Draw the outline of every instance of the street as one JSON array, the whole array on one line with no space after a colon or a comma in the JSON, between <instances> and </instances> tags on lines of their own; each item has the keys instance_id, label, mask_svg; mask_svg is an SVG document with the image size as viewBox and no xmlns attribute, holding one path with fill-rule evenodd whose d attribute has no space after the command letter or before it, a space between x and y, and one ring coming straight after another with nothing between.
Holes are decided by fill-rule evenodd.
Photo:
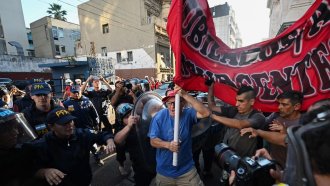
<instances>
[{"instance_id":1,"label":"street","mask_svg":"<svg viewBox=\"0 0 330 186\"><path fill-rule=\"evenodd\" d=\"M104 164L103 166L99 166L95 163L93 157L92 159L92 155L90 162L92 167L93 173L93 177L92 186L133 186L134 184L133 174L132 173L128 176L121 176L119 171L118 168L118 164L116 160L116 154L111 154L113 155L103 157ZM220 170L216 164L214 163L212 167L212 169L213 177L209 177L208 179L204 179L202 178L205 185L206 186L211 186L220 185L219 177L220 173L219 174ZM130 161L126 160L125 164L125 168L128 170L130 165ZM201 160L202 156L200 156L201 167L203 167L202 161ZM151 184L151 186L155 185L153 180ZM128 155L127 153L127 158L129 158Z\"/></svg>"}]
</instances>

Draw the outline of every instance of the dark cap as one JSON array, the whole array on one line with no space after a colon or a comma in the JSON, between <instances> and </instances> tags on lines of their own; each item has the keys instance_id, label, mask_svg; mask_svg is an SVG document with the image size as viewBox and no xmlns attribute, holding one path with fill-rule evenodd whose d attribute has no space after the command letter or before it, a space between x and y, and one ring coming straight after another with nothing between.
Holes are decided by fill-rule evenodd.
<instances>
[{"instance_id":1,"label":"dark cap","mask_svg":"<svg viewBox=\"0 0 330 186\"><path fill-rule=\"evenodd\" d=\"M163 104L164 103L167 102L170 98L175 97L176 92L173 90L171 90L167 92L167 96L162 99Z\"/></svg>"},{"instance_id":2,"label":"dark cap","mask_svg":"<svg viewBox=\"0 0 330 186\"><path fill-rule=\"evenodd\" d=\"M50 88L49 84L48 84L44 82L42 83L36 83L32 84L31 91L31 95L42 94L49 94L51 92L51 88Z\"/></svg>"},{"instance_id":3,"label":"dark cap","mask_svg":"<svg viewBox=\"0 0 330 186\"><path fill-rule=\"evenodd\" d=\"M55 124L63 125L77 118L73 116L64 108L62 107L58 107L54 109L47 114L47 119L46 117L47 124Z\"/></svg>"},{"instance_id":4,"label":"dark cap","mask_svg":"<svg viewBox=\"0 0 330 186\"><path fill-rule=\"evenodd\" d=\"M80 92L80 90L81 90L79 85L72 85L70 89L70 92L74 93L75 92Z\"/></svg>"},{"instance_id":5,"label":"dark cap","mask_svg":"<svg viewBox=\"0 0 330 186\"><path fill-rule=\"evenodd\" d=\"M29 86L30 85L34 84L35 83L41 83L45 82L41 79L34 78L28 81Z\"/></svg>"}]
</instances>

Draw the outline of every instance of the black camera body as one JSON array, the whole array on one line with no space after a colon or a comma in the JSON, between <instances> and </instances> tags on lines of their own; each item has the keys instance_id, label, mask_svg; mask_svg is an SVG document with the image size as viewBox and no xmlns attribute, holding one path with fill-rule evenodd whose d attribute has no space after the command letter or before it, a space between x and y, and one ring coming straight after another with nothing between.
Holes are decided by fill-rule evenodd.
<instances>
[{"instance_id":1,"label":"black camera body","mask_svg":"<svg viewBox=\"0 0 330 186\"><path fill-rule=\"evenodd\" d=\"M221 143L215 146L216 161L218 166L230 174L231 170L234 170L236 175L235 182L237 186L269 186L273 185L276 181L270 176L269 169L275 169L275 163L265 158L261 157L255 160L249 157L242 157L238 156L234 150L224 143Z\"/></svg>"},{"instance_id":2,"label":"black camera body","mask_svg":"<svg viewBox=\"0 0 330 186\"><path fill-rule=\"evenodd\" d=\"M124 85L122 86L127 88L127 91L131 90L133 86L132 85L130 81L125 81L125 80L121 82L121 83Z\"/></svg>"}]
</instances>

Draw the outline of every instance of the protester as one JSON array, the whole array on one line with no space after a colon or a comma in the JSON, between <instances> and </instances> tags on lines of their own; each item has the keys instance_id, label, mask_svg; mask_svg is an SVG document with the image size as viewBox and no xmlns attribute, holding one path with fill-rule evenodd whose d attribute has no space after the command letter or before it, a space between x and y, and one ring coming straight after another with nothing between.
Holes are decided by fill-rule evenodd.
<instances>
[{"instance_id":1,"label":"protester","mask_svg":"<svg viewBox=\"0 0 330 186\"><path fill-rule=\"evenodd\" d=\"M123 125L123 128L115 134L114 140L117 145L121 146L125 146L125 148L128 152L131 160L134 173L135 186L149 186L157 171L153 170L153 171L148 169L146 163L141 159L144 153L155 153L154 151L148 152L144 151L143 153L141 149L138 140L138 136L134 127L134 125L137 125L140 116L132 116L131 113L134 105L127 103L123 103L118 106L116 110L118 122ZM152 160L146 160L153 164Z\"/></svg>"},{"instance_id":2,"label":"protester","mask_svg":"<svg viewBox=\"0 0 330 186\"><path fill-rule=\"evenodd\" d=\"M22 112L23 112L25 117L31 126L35 131L40 139L40 137L41 137L48 132L49 129L47 127L46 122L45 124L47 114L53 109L57 107L59 107L57 106L52 98L52 95L50 87L47 83L43 82L39 83L34 83L31 88L31 97L34 102L30 107L25 108Z\"/></svg>"},{"instance_id":3,"label":"protester","mask_svg":"<svg viewBox=\"0 0 330 186\"><path fill-rule=\"evenodd\" d=\"M221 114L221 116L214 114L210 115L214 120L227 127L224 137L223 142L227 144L237 152L241 157L248 156L252 156L257 149L257 138L251 138L247 135L241 136L240 133L240 129L250 127L257 128L263 128L265 122L265 118L263 114L252 108L254 104L256 95L252 87L250 87L243 85L239 89L236 96L236 107L227 106L217 107L214 100L214 82L212 82L208 90L208 107L213 111ZM259 145L262 146L261 141Z\"/></svg>"},{"instance_id":4,"label":"protester","mask_svg":"<svg viewBox=\"0 0 330 186\"><path fill-rule=\"evenodd\" d=\"M33 144L37 150L37 163L38 169L36 176L47 181L49 185L61 185L90 186L92 178L92 173L89 161L89 153L91 146L95 143L102 144L106 144L105 152L110 153L114 152L113 143L114 145L112 133L104 132L97 134L92 133L87 129L74 128L74 120L76 117L72 116L65 108L60 107L51 111L47 116L47 123L52 131L43 136L44 137Z\"/></svg>"},{"instance_id":5,"label":"protester","mask_svg":"<svg viewBox=\"0 0 330 186\"><path fill-rule=\"evenodd\" d=\"M279 169L270 169L270 175L279 181L291 186L310 185L325 186L329 185L330 179L330 156L327 155L330 153L330 141L327 139L330 134L330 99L325 99L317 102L310 106L307 113L303 117L302 124L290 126L287 130L288 151L287 156L288 160L285 167L284 172ZM261 149L256 152L255 157L264 157L268 159L273 159L273 158L266 149ZM231 174L231 184L233 184L235 180L235 174ZM277 185L283 185L282 183Z\"/></svg>"},{"instance_id":6,"label":"protester","mask_svg":"<svg viewBox=\"0 0 330 186\"><path fill-rule=\"evenodd\" d=\"M11 98L10 93L6 87L4 86L0 86L0 98L3 103L3 107L6 108L12 108L10 104L11 102Z\"/></svg>"},{"instance_id":7,"label":"protester","mask_svg":"<svg viewBox=\"0 0 330 186\"><path fill-rule=\"evenodd\" d=\"M150 127L148 135L150 138L150 142L153 147L157 148L156 155L157 166L156 171L157 171L156 182L157 185L204 185L200 178L194 165L192 150L192 144L191 133L192 125L197 123L197 118L204 118L210 116L210 111L200 102L179 87L176 87L174 91L168 93L166 97L162 99L167 108L159 111L153 118ZM175 106L175 91L181 96L180 106L179 127L179 138L180 142L174 142L174 128ZM173 152L178 152L178 157L177 166L172 166ZM192 108L184 108L186 102L191 105Z\"/></svg>"},{"instance_id":8,"label":"protester","mask_svg":"<svg viewBox=\"0 0 330 186\"><path fill-rule=\"evenodd\" d=\"M81 79L75 79L75 85L77 85L82 86L82 82Z\"/></svg>"},{"instance_id":9,"label":"protester","mask_svg":"<svg viewBox=\"0 0 330 186\"><path fill-rule=\"evenodd\" d=\"M72 80L70 79L66 79L65 82L65 88L62 98L62 100L66 100L70 95L70 89L73 84Z\"/></svg>"},{"instance_id":10,"label":"protester","mask_svg":"<svg viewBox=\"0 0 330 186\"><path fill-rule=\"evenodd\" d=\"M303 96L301 92L295 91L286 91L281 94L276 98L279 104L278 108L280 112L273 113L267 117L266 122L267 124L265 130L259 129L247 128L241 129L241 136L247 133L250 134L251 132L250 138L260 136L265 140L270 143L270 153L273 158L279 163L281 167L284 167L286 159L286 154L287 154L285 141L286 135L286 129L291 126L299 124L302 114L300 112L303 100Z\"/></svg>"},{"instance_id":11,"label":"protester","mask_svg":"<svg viewBox=\"0 0 330 186\"><path fill-rule=\"evenodd\" d=\"M99 126L100 131L102 128L101 122L104 126L104 130L106 130L110 132L112 132L112 127L105 114L105 109L103 109L102 103L109 99L108 97L112 92L111 86L108 83L102 76L99 77L90 75L86 81L86 83L81 86L81 92L87 97L91 100L97 112L100 119ZM87 84L92 80L93 90L89 90L85 91ZM101 87L103 82L106 86L107 88L106 90Z\"/></svg>"}]
</instances>

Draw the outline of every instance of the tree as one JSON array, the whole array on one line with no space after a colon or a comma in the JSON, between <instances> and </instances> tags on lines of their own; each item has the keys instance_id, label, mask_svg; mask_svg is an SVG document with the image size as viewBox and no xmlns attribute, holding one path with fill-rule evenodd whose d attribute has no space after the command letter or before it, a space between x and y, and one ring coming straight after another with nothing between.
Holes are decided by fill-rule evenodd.
<instances>
[{"instance_id":1,"label":"tree","mask_svg":"<svg viewBox=\"0 0 330 186\"><path fill-rule=\"evenodd\" d=\"M53 16L54 19L63 20L61 21L66 21L66 19L67 18L63 17L67 15L67 11L65 10L61 10L61 5L59 5L55 3L51 4L50 5L50 6L47 11L48 14L52 16Z\"/></svg>"}]
</instances>

